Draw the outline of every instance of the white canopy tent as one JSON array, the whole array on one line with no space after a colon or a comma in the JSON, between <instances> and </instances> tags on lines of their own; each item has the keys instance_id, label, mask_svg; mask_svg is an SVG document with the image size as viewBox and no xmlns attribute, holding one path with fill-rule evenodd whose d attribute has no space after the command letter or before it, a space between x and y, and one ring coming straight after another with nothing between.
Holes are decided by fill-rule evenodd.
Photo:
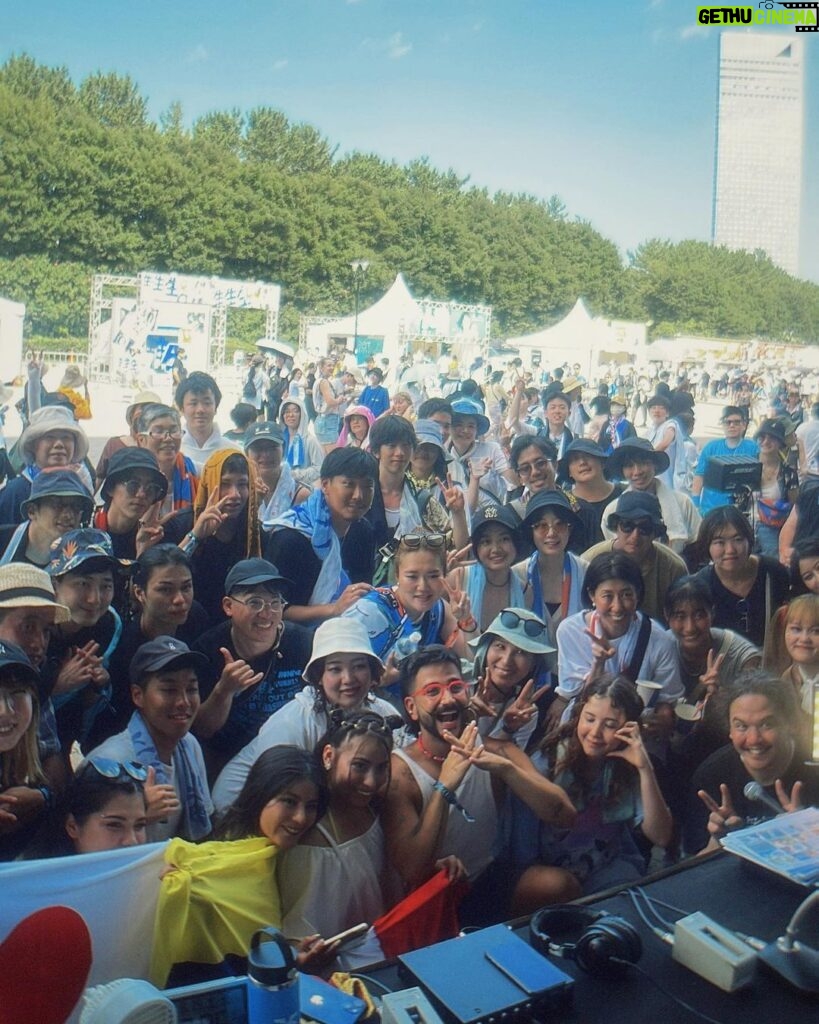
<instances>
[{"instance_id":1,"label":"white canopy tent","mask_svg":"<svg viewBox=\"0 0 819 1024\"><path fill-rule=\"evenodd\" d=\"M21 374L23 347L23 328L26 308L25 304L5 299L0 297L0 381L10 382Z\"/></svg>"},{"instance_id":2,"label":"white canopy tent","mask_svg":"<svg viewBox=\"0 0 819 1024\"><path fill-rule=\"evenodd\" d=\"M352 343L357 335L356 359L361 363L370 355L384 355L394 363L404 354L408 346L424 343L458 345L459 355L477 354L481 346L488 343L491 319L491 307L414 298L400 272L386 293L372 305L358 313L357 330L354 314L338 318L304 317L300 329L300 348L323 354L340 344L352 351Z\"/></svg>"},{"instance_id":3,"label":"white canopy tent","mask_svg":"<svg viewBox=\"0 0 819 1024\"><path fill-rule=\"evenodd\" d=\"M505 347L516 349L531 366L533 353L539 353L541 363L547 370L567 362L571 365L579 363L584 374L594 376L593 372L599 364L618 354L625 353L632 359L642 358L646 341L646 325L642 323L612 320L601 317L592 317L582 298L578 298L574 306L563 319L543 330L528 335L506 338Z\"/></svg>"}]
</instances>

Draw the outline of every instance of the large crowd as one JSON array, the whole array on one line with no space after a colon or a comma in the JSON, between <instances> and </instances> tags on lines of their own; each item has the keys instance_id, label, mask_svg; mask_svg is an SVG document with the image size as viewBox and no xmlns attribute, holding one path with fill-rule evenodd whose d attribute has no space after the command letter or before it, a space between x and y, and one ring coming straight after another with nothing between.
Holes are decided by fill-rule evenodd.
<instances>
[{"instance_id":1,"label":"large crowd","mask_svg":"<svg viewBox=\"0 0 819 1024\"><path fill-rule=\"evenodd\" d=\"M773 815L769 805L746 797L745 784L756 780L784 811L819 803L819 770L809 763L819 668L819 407L800 379L771 379L764 392L739 370L720 379L625 374L592 385L569 365L533 377L515 359L502 371L476 366L470 379L456 363L351 366L332 356L296 370L282 355L248 364L229 431L216 425L222 394L214 377L176 366L174 405L147 391L135 394L123 427L92 466L76 388L47 393L31 363L19 442L6 454L0 510L0 860L45 858L169 840L159 913L178 916L185 902L216 903L243 878L254 897L243 923L278 924L299 942L302 967L321 970L341 955L330 936L362 921L373 926L441 872L449 891L469 880L458 910L460 924L486 924L637 879L653 866L711 850L726 833ZM181 964L231 958L210 933L162 950L160 980L189 978ZM697 401L722 401L722 437L698 447L694 439ZM362 939L358 962L379 954Z\"/></svg>"}]
</instances>

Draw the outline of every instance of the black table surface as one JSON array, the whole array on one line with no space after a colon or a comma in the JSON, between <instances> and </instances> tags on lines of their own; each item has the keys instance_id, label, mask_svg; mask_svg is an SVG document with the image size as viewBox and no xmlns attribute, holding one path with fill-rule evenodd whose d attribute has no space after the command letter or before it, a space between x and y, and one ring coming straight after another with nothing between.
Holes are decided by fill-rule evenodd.
<instances>
[{"instance_id":1,"label":"black table surface","mask_svg":"<svg viewBox=\"0 0 819 1024\"><path fill-rule=\"evenodd\" d=\"M810 891L722 851L646 878L641 883L647 893L688 913L701 911L721 925L770 942L782 934L795 909L808 896ZM644 943L639 967L674 995L701 1013L725 1024L795 1024L819 1022L819 999L802 994L759 963L755 980L739 992L726 993L672 960L672 950L644 925L628 897L610 890L579 902L623 917L636 927ZM588 975L570 960L558 959L553 961L576 979L572 1009L560 1015L561 1024L640 1024L644 1021L661 1024L684 1024L698 1019L632 968L625 977L610 979ZM392 990L407 987L393 962L363 971ZM813 913L805 921L800 937L810 945L819 946L819 925ZM528 924L515 921L515 931L528 939ZM671 922L681 916L660 907L660 912ZM469 965L463 965L467 979Z\"/></svg>"}]
</instances>

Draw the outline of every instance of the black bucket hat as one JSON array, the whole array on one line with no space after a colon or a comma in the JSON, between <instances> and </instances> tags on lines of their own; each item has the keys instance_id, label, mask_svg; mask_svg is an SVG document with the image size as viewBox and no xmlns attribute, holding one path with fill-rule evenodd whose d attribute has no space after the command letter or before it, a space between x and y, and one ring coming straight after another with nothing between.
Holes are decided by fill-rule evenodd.
<instances>
[{"instance_id":1,"label":"black bucket hat","mask_svg":"<svg viewBox=\"0 0 819 1024\"><path fill-rule=\"evenodd\" d=\"M625 438L609 457L606 468L606 474L611 479L622 479L624 464L629 461L651 461L657 473L661 473L670 467L670 458L666 452L657 451L648 440L638 437Z\"/></svg>"},{"instance_id":2,"label":"black bucket hat","mask_svg":"<svg viewBox=\"0 0 819 1024\"><path fill-rule=\"evenodd\" d=\"M101 488L101 495L104 501L109 502L115 484L131 477L135 471L140 470L149 472L156 483L161 489L160 501L167 494L168 486L168 481L160 469L155 455L145 448L126 447L117 451L110 459L106 476Z\"/></svg>"},{"instance_id":3,"label":"black bucket hat","mask_svg":"<svg viewBox=\"0 0 819 1024\"><path fill-rule=\"evenodd\" d=\"M591 439L575 438L566 448L563 456L558 463L558 472L561 478L570 479L569 460L572 455L585 454L599 459L605 467L609 458L602 447Z\"/></svg>"},{"instance_id":4,"label":"black bucket hat","mask_svg":"<svg viewBox=\"0 0 819 1024\"><path fill-rule=\"evenodd\" d=\"M545 489L537 493L528 503L526 507L523 525L530 535L534 523L538 521L544 512L548 510L574 528L580 525L581 521L579 517L565 493L558 489Z\"/></svg>"}]
</instances>

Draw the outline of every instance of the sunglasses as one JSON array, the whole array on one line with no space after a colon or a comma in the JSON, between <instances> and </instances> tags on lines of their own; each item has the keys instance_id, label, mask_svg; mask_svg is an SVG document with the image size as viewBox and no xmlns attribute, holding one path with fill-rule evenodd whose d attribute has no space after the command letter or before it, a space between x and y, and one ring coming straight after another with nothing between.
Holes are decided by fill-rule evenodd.
<instances>
[{"instance_id":1,"label":"sunglasses","mask_svg":"<svg viewBox=\"0 0 819 1024\"><path fill-rule=\"evenodd\" d=\"M142 491L149 500L156 501L162 496L163 490L158 484L133 478L122 481L124 487L127 493L131 497L136 497Z\"/></svg>"},{"instance_id":2,"label":"sunglasses","mask_svg":"<svg viewBox=\"0 0 819 1024\"><path fill-rule=\"evenodd\" d=\"M350 734L360 735L371 733L392 743L392 726L389 720L375 714L370 714L351 720L344 720L345 710L336 708L330 714L330 719L332 730ZM403 724L402 720L390 716L393 721L397 719L399 723Z\"/></svg>"},{"instance_id":3,"label":"sunglasses","mask_svg":"<svg viewBox=\"0 0 819 1024\"><path fill-rule=\"evenodd\" d=\"M516 629L522 624L524 634L532 639L542 637L546 632L546 626L541 622L535 619L524 618L511 610L507 609L500 612L500 620L502 625L509 629Z\"/></svg>"},{"instance_id":4,"label":"sunglasses","mask_svg":"<svg viewBox=\"0 0 819 1024\"><path fill-rule=\"evenodd\" d=\"M124 774L139 782L145 782L148 774L148 769L138 762L134 761L119 762L113 759L100 756L90 756L86 763L95 769L99 775L109 779L118 779Z\"/></svg>"},{"instance_id":5,"label":"sunglasses","mask_svg":"<svg viewBox=\"0 0 819 1024\"><path fill-rule=\"evenodd\" d=\"M420 689L413 695L416 697L422 697L429 700L439 700L443 695L445 691L448 691L452 697L457 698L468 694L469 690L469 683L459 679L454 679L447 683L431 682Z\"/></svg>"},{"instance_id":6,"label":"sunglasses","mask_svg":"<svg viewBox=\"0 0 819 1024\"><path fill-rule=\"evenodd\" d=\"M432 533L433 534L409 534L405 535L400 538L400 543L406 550L417 550L422 547L426 547L432 549L440 549L444 547L446 543L446 539L445 535Z\"/></svg>"},{"instance_id":7,"label":"sunglasses","mask_svg":"<svg viewBox=\"0 0 819 1024\"><path fill-rule=\"evenodd\" d=\"M643 522L637 522L620 519L617 525L618 529L628 536L636 530L641 536L649 537L654 535L654 528L651 523Z\"/></svg>"}]
</instances>

